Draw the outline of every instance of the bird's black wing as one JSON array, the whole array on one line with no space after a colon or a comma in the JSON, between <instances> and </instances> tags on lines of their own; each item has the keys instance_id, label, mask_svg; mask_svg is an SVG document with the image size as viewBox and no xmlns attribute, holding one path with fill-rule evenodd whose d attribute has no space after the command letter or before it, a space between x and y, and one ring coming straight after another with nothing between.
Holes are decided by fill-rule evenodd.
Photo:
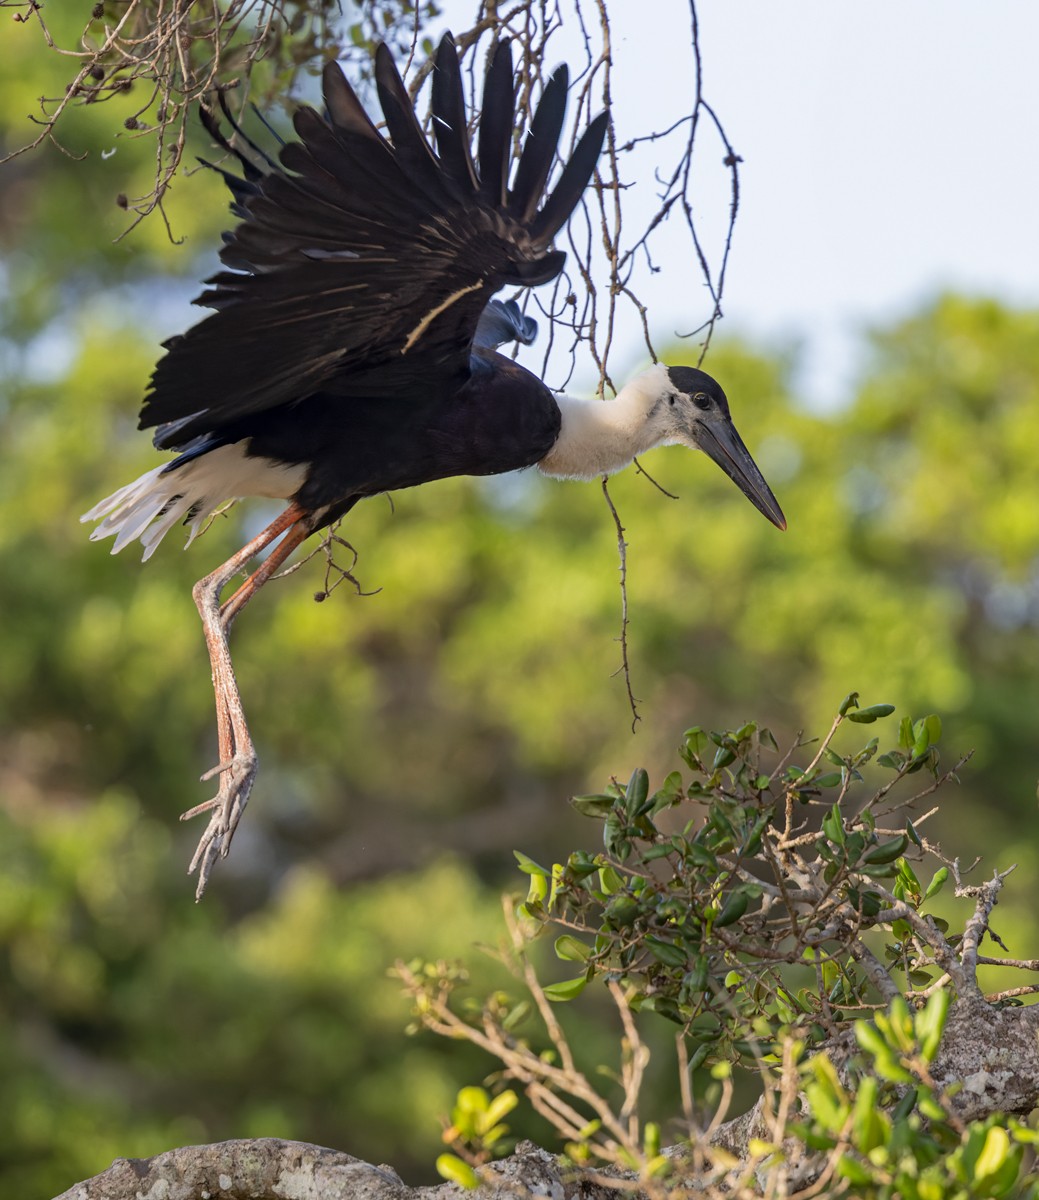
<instances>
[{"instance_id":1,"label":"bird's black wing","mask_svg":"<svg viewBox=\"0 0 1039 1200\"><path fill-rule=\"evenodd\" d=\"M324 391L345 397L401 396L465 379L479 320L494 292L506 284L536 286L557 276L566 257L550 245L578 202L597 161L606 126L606 113L591 121L546 201L541 198L554 160L567 90L567 69L559 67L543 91L509 189L510 147L515 117L511 50L500 41L486 75L476 164L471 156L457 53L448 35L438 49L431 89L436 154L423 135L406 89L385 45L376 50L376 84L390 139L379 134L337 64L324 69L325 119L306 106L293 118L298 139L281 146L279 166L251 144L263 166L236 149L245 178L224 171L241 224L224 236L223 269L196 302L216 311L170 343L155 369L141 415L141 428L159 426L154 439L160 448L176 447L248 415ZM212 119L207 127L230 150Z\"/></svg>"}]
</instances>

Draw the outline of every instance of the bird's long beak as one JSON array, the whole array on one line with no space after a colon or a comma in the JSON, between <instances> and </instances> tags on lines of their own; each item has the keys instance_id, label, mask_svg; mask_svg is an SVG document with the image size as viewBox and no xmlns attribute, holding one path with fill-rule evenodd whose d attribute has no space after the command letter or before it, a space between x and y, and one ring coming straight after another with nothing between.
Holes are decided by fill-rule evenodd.
<instances>
[{"instance_id":1,"label":"bird's long beak","mask_svg":"<svg viewBox=\"0 0 1039 1200\"><path fill-rule=\"evenodd\" d=\"M696 443L733 481L757 509L780 530L786 530L786 519L776 499L734 426L730 420L717 420L709 422L703 421L698 423Z\"/></svg>"}]
</instances>

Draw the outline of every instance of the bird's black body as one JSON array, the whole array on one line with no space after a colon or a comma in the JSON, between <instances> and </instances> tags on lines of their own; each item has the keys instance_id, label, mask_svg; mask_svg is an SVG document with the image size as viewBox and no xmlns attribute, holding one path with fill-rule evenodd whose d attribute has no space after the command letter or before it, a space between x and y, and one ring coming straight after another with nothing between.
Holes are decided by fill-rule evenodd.
<instances>
[{"instance_id":1,"label":"bird's black body","mask_svg":"<svg viewBox=\"0 0 1039 1200\"><path fill-rule=\"evenodd\" d=\"M258 767L232 666L228 636L233 620L259 588L309 535L340 517L362 498L451 476L496 474L530 466L562 478L590 478L620 469L645 450L675 441L705 450L774 525L786 527L781 510L732 424L723 389L698 368L653 366L607 404L553 395L537 377L496 351L506 341L530 342L537 328L514 304L491 299L502 287L542 285L560 274L566 255L552 246L589 183L604 139L607 114L592 119L547 197L568 92L565 67L553 73L532 116L515 169L510 171L515 122L513 71L508 41L498 42L487 69L474 158L471 151L458 58L449 36L437 52L431 83L435 151L426 140L387 47L376 50L375 77L389 138L378 132L335 63L323 71L326 116L302 107L293 119L298 140L281 145L277 163L235 128L248 150L231 147L211 113L203 119L214 139L239 161L241 174L218 167L231 190L237 226L223 236L222 269L195 303L213 310L201 323L167 342L141 410L140 428L153 428L155 447L178 455L102 501L82 519L99 521L92 538L115 535L114 552L139 539L148 558L173 525L184 520L194 537L224 500L244 495L279 497L290 502L279 518L193 589L209 651L216 700L219 752L217 796L185 814L212 813L195 857L201 894L216 858L226 854ZM221 602L223 588L266 549L269 555L228 600Z\"/></svg>"},{"instance_id":2,"label":"bird's black body","mask_svg":"<svg viewBox=\"0 0 1039 1200\"><path fill-rule=\"evenodd\" d=\"M321 391L292 405L281 405L229 422L220 432L221 444L248 439L250 455L305 466L306 478L292 498L324 525L336 519L361 498L453 476L495 474L535 465L549 450L560 433L560 411L550 391L526 370L494 351L475 350L469 376L458 388L427 388L415 396L353 397L348 404L332 391Z\"/></svg>"}]
</instances>

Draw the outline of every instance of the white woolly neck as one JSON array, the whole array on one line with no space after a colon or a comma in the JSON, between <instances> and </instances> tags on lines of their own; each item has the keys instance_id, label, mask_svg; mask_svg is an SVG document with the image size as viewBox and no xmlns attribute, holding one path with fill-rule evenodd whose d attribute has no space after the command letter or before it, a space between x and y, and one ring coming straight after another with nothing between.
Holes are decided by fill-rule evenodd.
<instances>
[{"instance_id":1,"label":"white woolly neck","mask_svg":"<svg viewBox=\"0 0 1039 1200\"><path fill-rule=\"evenodd\" d=\"M549 453L537 464L541 472L552 477L574 479L591 479L621 470L632 462L633 458L669 440L671 424L664 399L672 390L665 366L657 364L633 379L610 401L582 399L561 395L556 396L562 419L560 434Z\"/></svg>"}]
</instances>

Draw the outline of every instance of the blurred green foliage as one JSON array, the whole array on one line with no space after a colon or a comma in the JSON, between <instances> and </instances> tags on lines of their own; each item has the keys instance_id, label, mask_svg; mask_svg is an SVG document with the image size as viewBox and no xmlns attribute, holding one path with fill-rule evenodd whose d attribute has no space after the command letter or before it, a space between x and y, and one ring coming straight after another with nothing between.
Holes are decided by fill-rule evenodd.
<instances>
[{"instance_id":1,"label":"blurred green foliage","mask_svg":"<svg viewBox=\"0 0 1039 1200\"><path fill-rule=\"evenodd\" d=\"M407 1007L383 973L397 956L451 957L496 934L498 881L509 875L513 846L550 861L585 828L564 800L640 764L659 774L692 719L728 727L754 711L782 737L819 724L851 687L892 700L900 711L942 711L949 752L978 751L944 827L946 850L974 853L1017 839L1034 815L1039 524L1039 314L950 296L874 335L860 389L844 411L821 417L797 406L792 360L731 343L712 350L709 367L723 381L742 431L785 508L790 532L779 536L702 456L659 450L645 464L680 500L669 500L631 471L611 486L628 533L633 683L644 719L633 739L619 666L615 531L597 487L522 478L447 482L361 506L343 532L362 554L356 573L372 597L341 590L315 605L324 574L318 562L267 590L235 630L236 661L263 768L243 829L200 909L182 872L199 831L177 825L176 815L208 794L195 780L214 758L209 672L189 588L267 515L261 504L235 509L185 556L172 536L148 565L89 543L76 515L156 460L135 420L159 337L189 323L185 289L227 218L218 182L203 172L176 182L170 219L188 244L173 246L157 221L113 245L126 220L115 196L144 190L153 168L142 143L125 136L115 106L98 119L71 115L65 141L83 162L46 146L5 166L0 208L0 1101L0 1194L45 1196L103 1168L116 1155L147 1155L180 1143L265 1133L299 1137L428 1174L438 1140L437 1115L481 1068L452 1049L403 1038ZM19 25L0 76L0 138L7 149L24 141L34 96L61 86L61 66ZM1025 888L999 912L1003 937L1035 930ZM1034 870L1035 851L1017 844L1012 858Z\"/></svg>"}]
</instances>

